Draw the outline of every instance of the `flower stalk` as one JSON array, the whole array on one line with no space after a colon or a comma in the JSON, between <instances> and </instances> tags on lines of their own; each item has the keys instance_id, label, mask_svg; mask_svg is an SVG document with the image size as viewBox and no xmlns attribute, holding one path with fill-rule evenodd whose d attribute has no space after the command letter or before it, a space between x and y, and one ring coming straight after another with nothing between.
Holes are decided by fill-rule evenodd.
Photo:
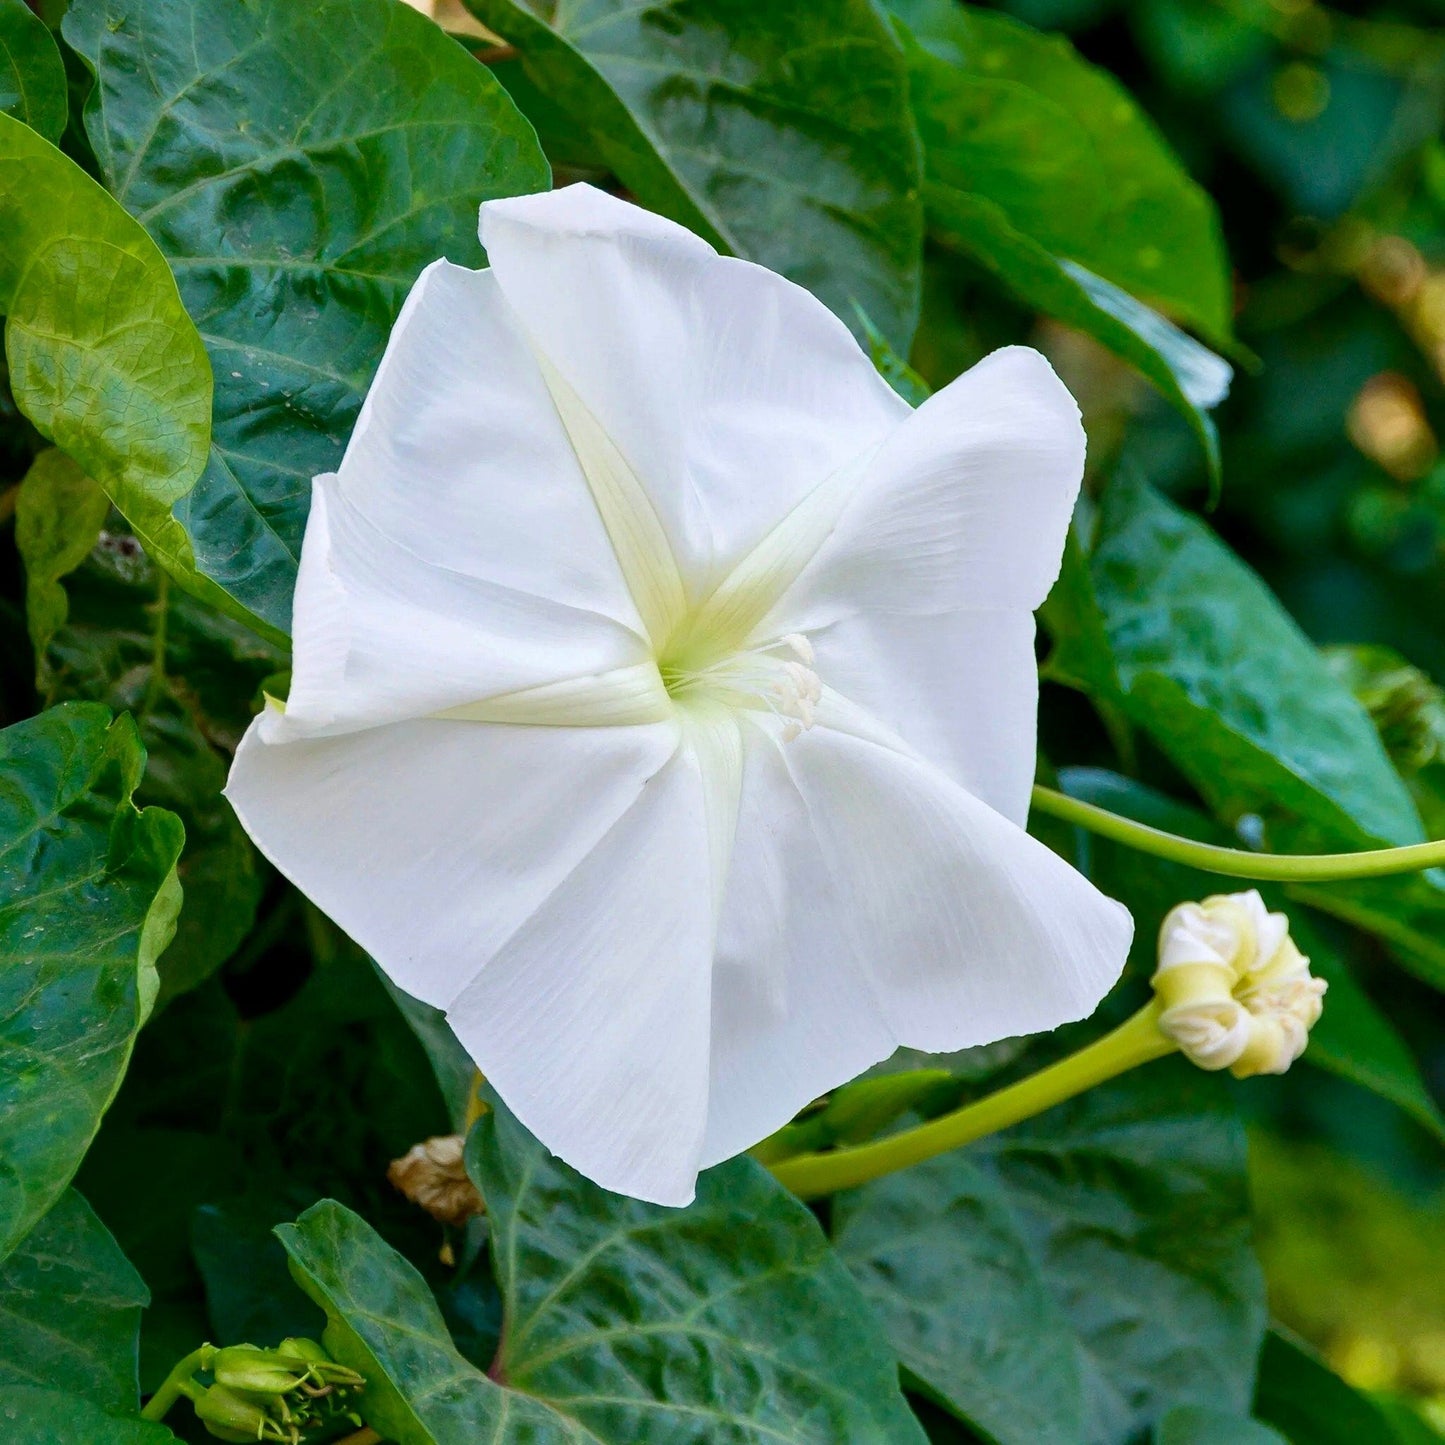
<instances>
[{"instance_id":1,"label":"flower stalk","mask_svg":"<svg viewBox=\"0 0 1445 1445\"><path fill-rule=\"evenodd\" d=\"M1169 911L1161 928L1151 1001L1108 1034L1032 1076L916 1127L856 1147L763 1160L781 1182L805 1200L855 1186L919 1163L1016 1124L1141 1065L1178 1051L1205 1071L1230 1070L1237 1078L1284 1073L1306 1048L1309 1032L1320 1016L1326 983L1310 974L1309 961L1291 941L1286 915L1270 912L1254 890L1182 904Z\"/></svg>"},{"instance_id":2,"label":"flower stalk","mask_svg":"<svg viewBox=\"0 0 1445 1445\"><path fill-rule=\"evenodd\" d=\"M1034 809L1139 851L1206 872L1243 879L1302 883L1358 880L1406 873L1445 865L1445 840L1388 848L1334 854L1290 855L1261 853L1209 844L1175 835L1119 815L1098 806L1037 784L1031 793Z\"/></svg>"},{"instance_id":3,"label":"flower stalk","mask_svg":"<svg viewBox=\"0 0 1445 1445\"><path fill-rule=\"evenodd\" d=\"M926 1123L865 1145L823 1153L798 1155L770 1166L776 1177L799 1197L809 1199L851 1187L911 1166L1016 1124L1136 1067L1174 1052L1178 1045L1158 1030L1159 1002L1153 1000L1115 1030L1034 1075Z\"/></svg>"},{"instance_id":4,"label":"flower stalk","mask_svg":"<svg viewBox=\"0 0 1445 1445\"><path fill-rule=\"evenodd\" d=\"M196 1372L207 1368L216 1351L213 1345L203 1344L180 1360L171 1370L163 1382L140 1412L141 1418L151 1421L160 1421L183 1394L189 1396L189 1387Z\"/></svg>"}]
</instances>

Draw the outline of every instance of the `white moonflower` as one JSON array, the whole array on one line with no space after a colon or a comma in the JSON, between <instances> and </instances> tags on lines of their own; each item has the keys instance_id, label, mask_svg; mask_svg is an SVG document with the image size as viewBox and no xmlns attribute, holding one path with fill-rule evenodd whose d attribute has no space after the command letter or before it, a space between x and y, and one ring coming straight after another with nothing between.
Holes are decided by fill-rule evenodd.
<instances>
[{"instance_id":1,"label":"white moonflower","mask_svg":"<svg viewBox=\"0 0 1445 1445\"><path fill-rule=\"evenodd\" d=\"M338 473L317 478L294 604L294 679L287 703L258 717L238 752L227 794L261 850L411 993L444 1010L459 1039L520 1119L550 1149L605 1187L662 1203L687 1203L699 1169L738 1153L900 1045L947 1051L1087 1016L1119 973L1131 933L1129 915L1023 830L1035 758L1037 683L1031 615L1054 579L1082 471L1084 439L1074 402L1038 353L998 351L914 411L890 391L840 321L805 291L759 266L722 256L683 228L585 186L483 205L481 231L491 268L428 267L404 307Z\"/></svg>"}]
</instances>

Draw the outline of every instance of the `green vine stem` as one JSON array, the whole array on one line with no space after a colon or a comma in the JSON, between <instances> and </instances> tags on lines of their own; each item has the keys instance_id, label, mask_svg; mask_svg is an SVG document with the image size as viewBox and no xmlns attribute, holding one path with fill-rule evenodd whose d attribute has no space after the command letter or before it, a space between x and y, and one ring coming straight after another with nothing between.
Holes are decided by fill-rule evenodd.
<instances>
[{"instance_id":1,"label":"green vine stem","mask_svg":"<svg viewBox=\"0 0 1445 1445\"><path fill-rule=\"evenodd\" d=\"M1037 784L1032 793L1034 809L1140 851L1213 874L1262 881L1309 882L1345 881L1393 875L1445 865L1445 841L1434 841L1405 846L1336 854L1292 855L1260 853L1203 843L1166 832Z\"/></svg>"},{"instance_id":2,"label":"green vine stem","mask_svg":"<svg viewBox=\"0 0 1445 1445\"><path fill-rule=\"evenodd\" d=\"M140 1412L141 1418L152 1421L160 1421L182 1395L192 1396L192 1378L198 1370L206 1368L215 1353L215 1346L204 1344L177 1362L155 1393Z\"/></svg>"},{"instance_id":3,"label":"green vine stem","mask_svg":"<svg viewBox=\"0 0 1445 1445\"><path fill-rule=\"evenodd\" d=\"M852 1187L911 1166L995 1132L1026 1119L1133 1068L1174 1052L1177 1046L1156 1026L1161 1006L1153 1000L1121 1026L1072 1055L1019 1082L929 1122L864 1145L827 1152L797 1155L769 1166L779 1181L804 1200Z\"/></svg>"}]
</instances>

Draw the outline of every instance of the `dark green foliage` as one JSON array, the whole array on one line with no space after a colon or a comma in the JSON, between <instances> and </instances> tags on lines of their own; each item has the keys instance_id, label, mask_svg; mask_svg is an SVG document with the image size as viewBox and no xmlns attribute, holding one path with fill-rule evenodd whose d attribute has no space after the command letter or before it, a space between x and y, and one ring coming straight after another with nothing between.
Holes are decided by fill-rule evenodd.
<instances>
[{"instance_id":1,"label":"dark green foliage","mask_svg":"<svg viewBox=\"0 0 1445 1445\"><path fill-rule=\"evenodd\" d=\"M156 996L156 960L173 930L181 895L174 871L184 835L178 819L158 808L138 812L131 802L145 759L133 724L95 704L71 704L0 732L0 1127L0 1259L14 1248L53 1203L72 1177L119 1085L138 1029Z\"/></svg>"},{"instance_id":2,"label":"dark green foliage","mask_svg":"<svg viewBox=\"0 0 1445 1445\"><path fill-rule=\"evenodd\" d=\"M42 21L23 0L0 0L0 110L26 123L48 140L57 141L65 127L68 108L64 67L59 50Z\"/></svg>"},{"instance_id":3,"label":"dark green foliage","mask_svg":"<svg viewBox=\"0 0 1445 1445\"><path fill-rule=\"evenodd\" d=\"M1242 1133L1216 1089L1187 1064L1157 1064L963 1152L952 1154L846 1194L834 1204L837 1247L885 1321L905 1369L929 1396L1004 1445L1121 1441L1183 1401L1248 1409L1251 1371L1264 1328L1262 1287L1249 1247Z\"/></svg>"},{"instance_id":4,"label":"dark green foliage","mask_svg":"<svg viewBox=\"0 0 1445 1445\"><path fill-rule=\"evenodd\" d=\"M685 224L726 251L759 262L809 288L852 325L860 307L894 347L906 351L916 327L922 226L920 148L908 115L908 86L902 57L883 20L868 0L841 0L824 10L806 0L773 0L761 7L744 0L694 0L642 6L610 0L555 6L533 0L467 0L478 18L517 47L529 91L554 98L603 161L644 204Z\"/></svg>"},{"instance_id":5,"label":"dark green foliage","mask_svg":"<svg viewBox=\"0 0 1445 1445\"><path fill-rule=\"evenodd\" d=\"M151 1301L143 1282L84 1199L69 1189L0 1266L0 1390L28 1384L63 1391L119 1413L134 1410L137 1404L137 1347L142 1309Z\"/></svg>"}]
</instances>

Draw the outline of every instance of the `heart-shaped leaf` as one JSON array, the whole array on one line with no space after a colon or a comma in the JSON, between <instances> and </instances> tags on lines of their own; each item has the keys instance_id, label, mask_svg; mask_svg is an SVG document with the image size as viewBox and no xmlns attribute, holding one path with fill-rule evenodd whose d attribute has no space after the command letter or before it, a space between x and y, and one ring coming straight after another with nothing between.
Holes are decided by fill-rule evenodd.
<instances>
[{"instance_id":1,"label":"heart-shaped leaf","mask_svg":"<svg viewBox=\"0 0 1445 1445\"><path fill-rule=\"evenodd\" d=\"M739 1160L703 1174L694 1205L674 1211L605 1193L550 1156L500 1107L475 1128L467 1150L470 1169L488 1204L492 1263L505 1301L501 1351L486 1375L458 1355L425 1282L354 1213L325 1201L279 1231L299 1282L328 1313L327 1347L368 1378L362 1411L377 1430L407 1445L432 1445L475 1437L507 1442L579 1441L658 1445L719 1440L921 1445L923 1436L899 1392L894 1360L856 1289L809 1212L753 1160Z\"/></svg>"}]
</instances>

